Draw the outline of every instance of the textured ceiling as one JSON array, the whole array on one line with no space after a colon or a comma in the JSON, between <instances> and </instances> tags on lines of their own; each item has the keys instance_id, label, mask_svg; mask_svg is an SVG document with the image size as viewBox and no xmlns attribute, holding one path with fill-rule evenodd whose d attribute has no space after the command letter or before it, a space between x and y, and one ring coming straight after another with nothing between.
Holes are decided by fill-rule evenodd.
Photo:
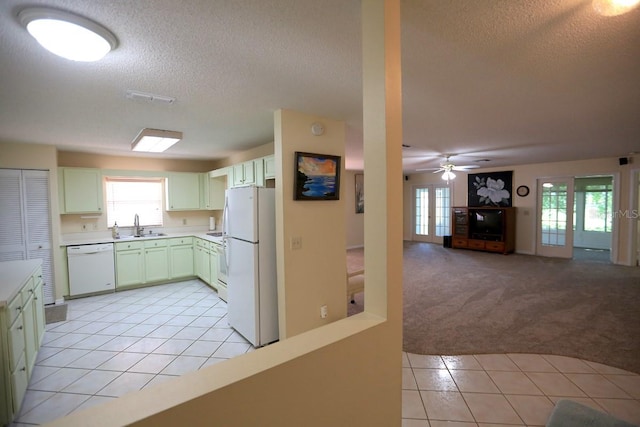
<instances>
[{"instance_id":1,"label":"textured ceiling","mask_svg":"<svg viewBox=\"0 0 640 427\"><path fill-rule=\"evenodd\" d=\"M61 149L131 156L130 142L143 126L184 132L184 140L160 156L176 158L217 159L273 140L273 112L280 107L347 121L347 168L361 168L362 141L360 0L203 0L199 1L149 0L107 2L95 0L3 0L0 5L0 141L53 144ZM479 159L491 159L482 166L498 166L551 161L623 156L640 151L640 8L620 17L599 17L585 0L421 0L402 2L403 115L406 170L438 166L444 154L454 154L454 163L470 164ZM98 63L76 63L56 57L41 48L17 22L16 15L24 6L46 5L80 14L103 24L117 36L120 46ZM174 105L157 105L125 98L128 89L175 97Z\"/></svg>"}]
</instances>

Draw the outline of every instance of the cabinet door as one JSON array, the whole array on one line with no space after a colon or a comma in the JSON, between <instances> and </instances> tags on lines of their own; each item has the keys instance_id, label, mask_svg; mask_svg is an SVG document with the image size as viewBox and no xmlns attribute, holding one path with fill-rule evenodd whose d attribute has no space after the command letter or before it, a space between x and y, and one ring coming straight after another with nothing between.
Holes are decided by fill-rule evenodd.
<instances>
[{"instance_id":1,"label":"cabinet door","mask_svg":"<svg viewBox=\"0 0 640 427\"><path fill-rule=\"evenodd\" d=\"M62 173L64 201L63 208L63 213L102 213L103 209L102 175L100 169L70 168L63 168Z\"/></svg>"},{"instance_id":2,"label":"cabinet door","mask_svg":"<svg viewBox=\"0 0 640 427\"><path fill-rule=\"evenodd\" d=\"M239 186L244 185L245 179L244 169L244 164L240 163L242 164L237 164L233 166L233 186Z\"/></svg>"},{"instance_id":3,"label":"cabinet door","mask_svg":"<svg viewBox=\"0 0 640 427\"><path fill-rule=\"evenodd\" d=\"M24 330L24 325L22 315L15 320L15 321L9 329L10 367L11 369L15 369L19 360L22 356L24 352L25 347Z\"/></svg>"},{"instance_id":4,"label":"cabinet door","mask_svg":"<svg viewBox=\"0 0 640 427\"><path fill-rule=\"evenodd\" d=\"M218 285L218 253L214 245L211 246L209 259L210 271L210 283L213 287L217 289Z\"/></svg>"},{"instance_id":5,"label":"cabinet door","mask_svg":"<svg viewBox=\"0 0 640 427\"><path fill-rule=\"evenodd\" d=\"M244 173L244 183L245 185L250 184L255 184L256 182L256 177L254 161L249 161L251 162L247 162L243 163Z\"/></svg>"},{"instance_id":6,"label":"cabinet door","mask_svg":"<svg viewBox=\"0 0 640 427\"><path fill-rule=\"evenodd\" d=\"M11 375L11 381L13 400L13 410L14 414L18 414L28 385L28 376L24 354L22 354L15 369Z\"/></svg>"},{"instance_id":7,"label":"cabinet door","mask_svg":"<svg viewBox=\"0 0 640 427\"><path fill-rule=\"evenodd\" d=\"M32 294L24 305L22 316L24 328L25 354L25 361L27 369L27 375L30 376L37 354L37 348L36 325L35 312L33 302L33 296Z\"/></svg>"},{"instance_id":8,"label":"cabinet door","mask_svg":"<svg viewBox=\"0 0 640 427\"><path fill-rule=\"evenodd\" d=\"M43 283L44 282L40 281L36 283L34 290L34 298L33 303L34 307L35 321L36 331L37 349L41 345L45 330L45 321L44 302L43 287Z\"/></svg>"},{"instance_id":9,"label":"cabinet door","mask_svg":"<svg viewBox=\"0 0 640 427\"><path fill-rule=\"evenodd\" d=\"M145 282L155 282L169 279L169 271L168 252L167 247L156 247L154 248L149 248L145 249Z\"/></svg>"},{"instance_id":10,"label":"cabinet door","mask_svg":"<svg viewBox=\"0 0 640 427\"><path fill-rule=\"evenodd\" d=\"M171 173L167 179L166 184L166 209L170 211L173 210L196 210L200 209L200 174L196 173Z\"/></svg>"},{"instance_id":11,"label":"cabinet door","mask_svg":"<svg viewBox=\"0 0 640 427\"><path fill-rule=\"evenodd\" d=\"M171 278L176 278L189 277L194 275L194 251L193 246L181 245L183 246L173 246L170 248L171 268Z\"/></svg>"},{"instance_id":12,"label":"cabinet door","mask_svg":"<svg viewBox=\"0 0 640 427\"><path fill-rule=\"evenodd\" d=\"M120 287L144 283L144 264L143 249L133 249L135 250L119 251L116 252L116 286Z\"/></svg>"},{"instance_id":13,"label":"cabinet door","mask_svg":"<svg viewBox=\"0 0 640 427\"><path fill-rule=\"evenodd\" d=\"M272 156L268 156L264 158L264 175L265 179L274 179L275 177L275 158L272 154Z\"/></svg>"}]
</instances>

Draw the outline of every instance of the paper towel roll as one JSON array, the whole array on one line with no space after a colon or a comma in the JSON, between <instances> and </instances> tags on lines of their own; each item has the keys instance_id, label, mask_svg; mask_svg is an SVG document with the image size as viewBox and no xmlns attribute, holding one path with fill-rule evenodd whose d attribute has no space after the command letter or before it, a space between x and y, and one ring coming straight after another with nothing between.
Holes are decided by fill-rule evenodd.
<instances>
[{"instance_id":1,"label":"paper towel roll","mask_svg":"<svg viewBox=\"0 0 640 427\"><path fill-rule=\"evenodd\" d=\"M209 229L211 230L215 230L216 225L215 221L215 217L210 217L209 220Z\"/></svg>"}]
</instances>

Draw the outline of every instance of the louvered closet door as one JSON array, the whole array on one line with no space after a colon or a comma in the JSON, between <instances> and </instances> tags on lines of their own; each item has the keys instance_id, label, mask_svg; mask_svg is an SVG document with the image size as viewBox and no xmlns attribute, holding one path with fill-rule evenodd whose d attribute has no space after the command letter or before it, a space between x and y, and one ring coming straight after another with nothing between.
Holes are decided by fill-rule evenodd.
<instances>
[{"instance_id":1,"label":"louvered closet door","mask_svg":"<svg viewBox=\"0 0 640 427\"><path fill-rule=\"evenodd\" d=\"M51 219L49 201L49 171L33 171L23 171L24 193L24 206L26 214L26 242L28 259L42 259L42 269L44 285L44 304L51 304L55 302L52 261L51 238Z\"/></svg>"},{"instance_id":2,"label":"louvered closet door","mask_svg":"<svg viewBox=\"0 0 640 427\"><path fill-rule=\"evenodd\" d=\"M25 240L23 220L24 219L22 201L22 184L21 171L12 169L0 169L0 261L22 260L26 258L25 247Z\"/></svg>"},{"instance_id":3,"label":"louvered closet door","mask_svg":"<svg viewBox=\"0 0 640 427\"><path fill-rule=\"evenodd\" d=\"M0 169L0 261L35 259L42 259L45 304L55 303L51 241L51 221L49 199L49 171Z\"/></svg>"}]
</instances>

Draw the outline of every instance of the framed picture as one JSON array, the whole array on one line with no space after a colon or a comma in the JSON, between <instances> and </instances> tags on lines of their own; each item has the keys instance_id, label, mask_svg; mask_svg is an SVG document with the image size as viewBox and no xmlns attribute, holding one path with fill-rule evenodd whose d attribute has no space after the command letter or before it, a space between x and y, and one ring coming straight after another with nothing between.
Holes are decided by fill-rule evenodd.
<instances>
[{"instance_id":1,"label":"framed picture","mask_svg":"<svg viewBox=\"0 0 640 427\"><path fill-rule=\"evenodd\" d=\"M299 152L295 152L294 200L339 200L340 178L341 157L337 156L321 154Z\"/></svg>"},{"instance_id":2,"label":"framed picture","mask_svg":"<svg viewBox=\"0 0 640 427\"><path fill-rule=\"evenodd\" d=\"M513 171L503 171L501 172L494 172L475 174L468 174L468 206L473 207L483 207L487 206L504 207L512 207L512 179Z\"/></svg>"},{"instance_id":3,"label":"framed picture","mask_svg":"<svg viewBox=\"0 0 640 427\"><path fill-rule=\"evenodd\" d=\"M355 174L355 214L364 213L364 174Z\"/></svg>"}]
</instances>

